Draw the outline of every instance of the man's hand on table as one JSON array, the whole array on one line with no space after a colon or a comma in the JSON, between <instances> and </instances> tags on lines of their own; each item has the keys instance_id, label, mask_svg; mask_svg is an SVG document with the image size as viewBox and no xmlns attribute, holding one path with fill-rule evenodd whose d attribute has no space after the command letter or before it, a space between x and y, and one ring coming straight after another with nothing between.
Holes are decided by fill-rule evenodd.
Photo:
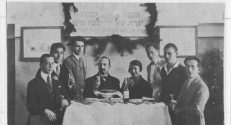
<instances>
[{"instance_id":1,"label":"man's hand on table","mask_svg":"<svg viewBox=\"0 0 231 125\"><path fill-rule=\"evenodd\" d=\"M69 104L67 99L63 99L61 103L61 107L64 108L66 108Z\"/></svg>"},{"instance_id":2,"label":"man's hand on table","mask_svg":"<svg viewBox=\"0 0 231 125\"><path fill-rule=\"evenodd\" d=\"M52 111L48 109L45 109L44 112L48 119L53 122L54 121L56 121L57 117L56 119L56 114Z\"/></svg>"}]
</instances>

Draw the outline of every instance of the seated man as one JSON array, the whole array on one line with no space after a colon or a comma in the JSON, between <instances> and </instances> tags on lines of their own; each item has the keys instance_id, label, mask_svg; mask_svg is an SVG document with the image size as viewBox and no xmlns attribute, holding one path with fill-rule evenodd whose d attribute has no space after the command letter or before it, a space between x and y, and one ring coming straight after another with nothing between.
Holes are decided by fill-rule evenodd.
<instances>
[{"instance_id":1,"label":"seated man","mask_svg":"<svg viewBox=\"0 0 231 125\"><path fill-rule=\"evenodd\" d=\"M173 100L171 101L170 106L170 107L174 109L176 105L175 113L176 115L175 117L175 121L174 125L205 125L204 116L204 115L203 111L209 97L209 91L207 86L204 82L199 75L199 71L200 61L198 58L194 57L186 57L185 61L184 61L186 68L187 79L183 86L182 87L178 97L177 96L177 101Z\"/></svg>"},{"instance_id":2,"label":"seated man","mask_svg":"<svg viewBox=\"0 0 231 125\"><path fill-rule=\"evenodd\" d=\"M122 97L122 95L120 92L120 83L118 79L112 76L108 73L108 71L111 65L110 60L108 57L104 56L99 59L98 66L99 72L95 75L87 79L86 79L84 92L83 93L84 98L101 98L105 95L102 93L107 92L116 92L114 96L113 94L113 97L120 96Z\"/></svg>"},{"instance_id":3,"label":"seated man","mask_svg":"<svg viewBox=\"0 0 231 125\"><path fill-rule=\"evenodd\" d=\"M134 61L131 61L129 66L129 70L128 70L131 75L131 76L127 81L129 93L129 98L132 99L141 99L143 97L152 97L152 88L150 83L149 83L142 77L140 73L142 70L142 66L141 62L137 60L132 60ZM125 86L125 83L123 83L122 88Z\"/></svg>"},{"instance_id":4,"label":"seated man","mask_svg":"<svg viewBox=\"0 0 231 125\"><path fill-rule=\"evenodd\" d=\"M68 104L65 92L61 84L58 80L53 78L51 74L53 72L54 64L54 58L49 54L43 54L40 59L40 68L35 78L31 80L28 84L27 89L27 108L29 112L29 116L28 123L30 125L40 125L61 124L61 120L60 115L62 115L61 107L69 105Z\"/></svg>"}]
</instances>

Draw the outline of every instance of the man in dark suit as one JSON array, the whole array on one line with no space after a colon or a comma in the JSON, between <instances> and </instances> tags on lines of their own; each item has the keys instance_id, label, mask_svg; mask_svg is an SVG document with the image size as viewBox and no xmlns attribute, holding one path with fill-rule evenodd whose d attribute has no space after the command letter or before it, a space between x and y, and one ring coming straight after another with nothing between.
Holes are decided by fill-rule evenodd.
<instances>
[{"instance_id":1,"label":"man in dark suit","mask_svg":"<svg viewBox=\"0 0 231 125\"><path fill-rule=\"evenodd\" d=\"M111 65L110 60L108 57L104 56L99 59L98 66L99 72L95 75L87 79L86 82L83 95L84 95L84 98L99 98L103 96L99 91L104 90L117 90L118 92L114 95L112 96L116 97L120 96L121 98L122 94L120 92L120 83L118 79L112 76L108 73L108 71Z\"/></svg>"},{"instance_id":2,"label":"man in dark suit","mask_svg":"<svg viewBox=\"0 0 231 125\"><path fill-rule=\"evenodd\" d=\"M87 67L86 63L83 58L84 51L85 47L84 45L85 39L82 37L76 37L70 41L69 46L71 47L72 53L71 55L66 58L63 62L62 71L61 69L60 79L64 84L70 98L71 99L77 99L82 96L82 92L84 87L86 76Z\"/></svg>"},{"instance_id":3,"label":"man in dark suit","mask_svg":"<svg viewBox=\"0 0 231 125\"><path fill-rule=\"evenodd\" d=\"M55 66L54 67L54 72L51 74L57 77L58 78L60 74L63 61L64 57L65 47L62 43L53 43L51 46L50 50L50 54L54 57Z\"/></svg>"},{"instance_id":4,"label":"man in dark suit","mask_svg":"<svg viewBox=\"0 0 231 125\"><path fill-rule=\"evenodd\" d=\"M176 45L172 43L168 43L164 48L164 57L167 64L161 69L161 73L162 83L161 92L160 96L162 101L166 104L169 105L171 99L177 97L184 82L186 78L186 76L185 67L182 66L177 59L178 51L177 47ZM173 122L174 118L174 115L172 111L170 109L170 114L172 122Z\"/></svg>"},{"instance_id":5,"label":"man in dark suit","mask_svg":"<svg viewBox=\"0 0 231 125\"><path fill-rule=\"evenodd\" d=\"M204 115L203 111L209 97L209 91L207 86L204 82L199 75L200 60L198 58L194 57L186 57L185 61L184 62L186 67L187 79L182 87L178 97L176 101L174 100L171 101L170 105L172 108L176 106L175 112L176 116L175 122L174 125L205 125Z\"/></svg>"},{"instance_id":6,"label":"man in dark suit","mask_svg":"<svg viewBox=\"0 0 231 125\"><path fill-rule=\"evenodd\" d=\"M54 59L52 55L48 54L43 54L40 59L40 68L35 78L31 80L28 84L27 89L27 108L29 112L29 116L28 123L30 125L45 125L60 124L61 121L59 117L60 110L61 106L64 106L60 100L65 99L66 95L60 82L52 77L51 73L53 72Z\"/></svg>"}]
</instances>

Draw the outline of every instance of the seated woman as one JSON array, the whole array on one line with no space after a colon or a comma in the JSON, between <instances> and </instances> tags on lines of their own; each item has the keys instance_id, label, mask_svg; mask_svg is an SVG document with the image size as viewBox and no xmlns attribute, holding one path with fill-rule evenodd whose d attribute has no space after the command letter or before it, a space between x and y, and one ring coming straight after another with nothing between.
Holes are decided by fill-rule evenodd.
<instances>
[{"instance_id":1,"label":"seated woman","mask_svg":"<svg viewBox=\"0 0 231 125\"><path fill-rule=\"evenodd\" d=\"M141 76L142 66L141 62L138 60L134 60L130 62L129 69L128 71L131 75L131 77L127 79L127 81L129 92L129 98L132 99L141 99L143 97L150 97L151 99L152 95L152 88L150 84ZM125 85L125 81L122 86L122 89Z\"/></svg>"}]
</instances>

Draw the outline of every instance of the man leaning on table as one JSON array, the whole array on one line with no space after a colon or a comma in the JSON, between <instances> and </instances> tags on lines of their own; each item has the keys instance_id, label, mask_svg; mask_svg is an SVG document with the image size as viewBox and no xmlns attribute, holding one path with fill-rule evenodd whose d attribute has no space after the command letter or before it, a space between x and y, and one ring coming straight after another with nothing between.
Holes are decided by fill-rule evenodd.
<instances>
[{"instance_id":1,"label":"man leaning on table","mask_svg":"<svg viewBox=\"0 0 231 125\"><path fill-rule=\"evenodd\" d=\"M199 74L200 60L196 57L186 57L185 61L184 61L186 68L187 79L182 87L178 97L176 101L174 100L171 101L170 106L172 108L176 108L175 111L176 117L174 125L205 125L204 114L203 112L206 104L209 97L209 91L207 86L202 79Z\"/></svg>"},{"instance_id":2,"label":"man leaning on table","mask_svg":"<svg viewBox=\"0 0 231 125\"><path fill-rule=\"evenodd\" d=\"M84 98L101 98L106 96L107 95L106 92L108 92L115 93L111 96L116 97L122 97L122 95L120 92L120 83L118 79L110 75L108 71L111 66L111 63L109 57L103 56L99 59L98 64L98 68L99 72L95 75L91 77L86 79L85 86L83 94Z\"/></svg>"},{"instance_id":3,"label":"man leaning on table","mask_svg":"<svg viewBox=\"0 0 231 125\"><path fill-rule=\"evenodd\" d=\"M60 115L61 111L60 109L67 106L67 100L65 99L66 95L61 83L50 74L53 72L54 64L54 59L52 55L48 54L43 54L40 59L40 67L34 79L33 79L28 83L27 90L27 108L29 112L29 115L27 125L54 125L61 124L61 119L62 119Z\"/></svg>"}]
</instances>

